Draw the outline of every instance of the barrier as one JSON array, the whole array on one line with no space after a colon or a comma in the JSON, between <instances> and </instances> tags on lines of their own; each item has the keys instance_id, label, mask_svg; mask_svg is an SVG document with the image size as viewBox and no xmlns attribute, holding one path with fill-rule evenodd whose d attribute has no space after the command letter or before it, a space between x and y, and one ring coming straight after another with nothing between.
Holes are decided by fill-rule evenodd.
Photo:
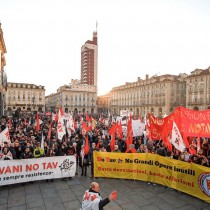
<instances>
[{"instance_id":1,"label":"barrier","mask_svg":"<svg viewBox=\"0 0 210 210\"><path fill-rule=\"evenodd\" d=\"M199 198L209 203L210 203L210 172L209 168L196 164L184 162L160 156L155 154L139 153L114 153L98 152L94 152L94 176L99 177L117 178L128 179L141 180L146 181L153 182L170 187Z\"/></svg>"},{"instance_id":2,"label":"barrier","mask_svg":"<svg viewBox=\"0 0 210 210\"><path fill-rule=\"evenodd\" d=\"M35 158L31 159L17 160L10 160L0 161L0 185L4 185L13 184L32 181L47 179L61 178L66 177L71 177L75 176L76 168L76 160L75 156L61 156L57 157L47 157L35 159Z\"/></svg>"}]
</instances>

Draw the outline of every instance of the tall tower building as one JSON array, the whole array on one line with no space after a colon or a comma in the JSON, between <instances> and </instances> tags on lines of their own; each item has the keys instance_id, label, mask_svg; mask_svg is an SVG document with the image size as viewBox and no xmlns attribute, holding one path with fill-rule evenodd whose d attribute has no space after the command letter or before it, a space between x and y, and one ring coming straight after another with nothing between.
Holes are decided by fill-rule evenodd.
<instances>
[{"instance_id":1,"label":"tall tower building","mask_svg":"<svg viewBox=\"0 0 210 210\"><path fill-rule=\"evenodd\" d=\"M97 87L97 81L98 63L98 53L97 34L97 29L96 32L93 32L93 37L92 41L90 40L86 41L84 45L81 48L81 82L82 84L93 85Z\"/></svg>"}]
</instances>

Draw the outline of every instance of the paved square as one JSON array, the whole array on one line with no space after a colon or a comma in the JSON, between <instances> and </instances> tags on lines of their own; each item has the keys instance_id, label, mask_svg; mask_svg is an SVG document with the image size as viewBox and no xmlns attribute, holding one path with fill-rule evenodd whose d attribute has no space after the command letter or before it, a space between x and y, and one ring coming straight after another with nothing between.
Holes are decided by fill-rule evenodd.
<instances>
[{"instance_id":1,"label":"paved square","mask_svg":"<svg viewBox=\"0 0 210 210\"><path fill-rule=\"evenodd\" d=\"M31 183L25 183L25 185L18 184L7 186L0 186L0 210L74 210L80 210L82 198L85 190L89 188L90 183L93 181L100 182L102 199L103 198L107 197L111 191L116 190L118 191L118 197L116 201L112 201L103 209L110 210L210 210L210 204L191 196L174 190L170 190L163 186L159 185L148 185L147 182L121 179L109 179L105 178L93 179L88 176L76 176L70 180L68 179L64 180L56 179L52 182L51 181L47 182L44 180Z\"/></svg>"}]
</instances>

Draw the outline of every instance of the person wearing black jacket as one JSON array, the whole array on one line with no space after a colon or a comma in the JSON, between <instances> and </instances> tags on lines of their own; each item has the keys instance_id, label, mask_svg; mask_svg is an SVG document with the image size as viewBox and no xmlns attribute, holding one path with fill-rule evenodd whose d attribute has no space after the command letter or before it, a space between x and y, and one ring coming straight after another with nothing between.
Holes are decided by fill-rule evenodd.
<instances>
[{"instance_id":1,"label":"person wearing black jacket","mask_svg":"<svg viewBox=\"0 0 210 210\"><path fill-rule=\"evenodd\" d=\"M92 182L90 186L90 189L86 191L83 197L82 206L81 210L103 210L103 207L107 205L111 200L116 200L116 195L117 197L116 191L113 191L107 198L103 199L101 198L100 193L100 187L98 183L96 182Z\"/></svg>"}]
</instances>

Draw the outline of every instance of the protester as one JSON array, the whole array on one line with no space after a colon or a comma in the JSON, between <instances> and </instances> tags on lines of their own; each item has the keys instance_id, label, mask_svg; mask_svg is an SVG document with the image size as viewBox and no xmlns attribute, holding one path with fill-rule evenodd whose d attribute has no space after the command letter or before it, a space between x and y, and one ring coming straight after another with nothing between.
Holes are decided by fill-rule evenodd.
<instances>
[{"instance_id":1,"label":"protester","mask_svg":"<svg viewBox=\"0 0 210 210\"><path fill-rule=\"evenodd\" d=\"M45 149L41 148L41 145L38 141L36 148L34 150L33 154L35 158L39 158L44 156L44 150Z\"/></svg>"},{"instance_id":2,"label":"protester","mask_svg":"<svg viewBox=\"0 0 210 210\"><path fill-rule=\"evenodd\" d=\"M91 168L91 175L93 179L94 176L94 151L97 151L95 142L93 142L90 149L89 153L89 157Z\"/></svg>"},{"instance_id":3,"label":"protester","mask_svg":"<svg viewBox=\"0 0 210 210\"><path fill-rule=\"evenodd\" d=\"M101 196L100 195L100 187L98 183L96 182L92 182L90 186L90 189L85 191L85 193L83 197L82 206L81 210L103 210L103 207L107 205L110 201L115 200L116 200L117 196L117 195L116 191L114 191L106 198L102 200Z\"/></svg>"},{"instance_id":4,"label":"protester","mask_svg":"<svg viewBox=\"0 0 210 210\"><path fill-rule=\"evenodd\" d=\"M84 147L84 145L82 145L79 158L79 166L80 166L82 171L81 176L84 176L82 175L86 176L87 174L87 166L89 166L89 163L88 154L85 154Z\"/></svg>"}]
</instances>

